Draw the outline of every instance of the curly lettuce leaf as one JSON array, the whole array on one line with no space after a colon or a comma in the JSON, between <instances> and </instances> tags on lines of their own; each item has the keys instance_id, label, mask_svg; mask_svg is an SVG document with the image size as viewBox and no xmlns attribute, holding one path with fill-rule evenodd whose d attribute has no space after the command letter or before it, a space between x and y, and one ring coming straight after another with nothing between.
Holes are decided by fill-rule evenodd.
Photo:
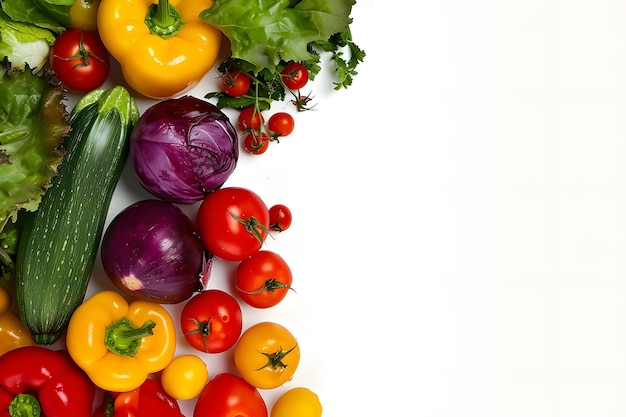
<instances>
[{"instance_id":1,"label":"curly lettuce leaf","mask_svg":"<svg viewBox=\"0 0 626 417\"><path fill-rule=\"evenodd\" d=\"M0 65L0 105L0 231L3 230L9 220L16 222L19 210L36 211L42 196L50 184L65 153L61 146L62 139L70 132L69 116L64 103L65 93L58 81L54 80L50 72L45 71L40 75L35 74L27 68L22 71L12 70L9 61L5 59Z\"/></svg>"},{"instance_id":2,"label":"curly lettuce leaf","mask_svg":"<svg viewBox=\"0 0 626 417\"><path fill-rule=\"evenodd\" d=\"M281 61L307 61L316 58L309 49L309 44L327 40L334 34L344 32L353 20L349 16L356 0L303 0L299 1L281 0L216 0L212 7L201 12L200 19L216 27L230 40L232 57L244 60L254 65L257 73L265 68L274 72Z\"/></svg>"}]
</instances>

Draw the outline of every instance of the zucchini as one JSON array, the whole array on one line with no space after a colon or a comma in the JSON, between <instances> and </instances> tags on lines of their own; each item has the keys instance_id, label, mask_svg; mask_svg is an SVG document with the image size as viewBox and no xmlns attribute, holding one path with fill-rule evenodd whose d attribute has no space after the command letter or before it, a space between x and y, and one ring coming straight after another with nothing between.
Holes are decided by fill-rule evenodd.
<instances>
[{"instance_id":1,"label":"zucchini","mask_svg":"<svg viewBox=\"0 0 626 417\"><path fill-rule=\"evenodd\" d=\"M64 140L63 144L67 152L41 201L37 211L25 214L16 259L16 300L20 317L30 331L35 342L42 345L49 345L60 339L74 311L84 300L96 257L113 192L128 158L130 132L140 116L135 102L124 87L117 86L110 89L97 89L83 96L75 106L70 116L71 132Z\"/></svg>"}]
</instances>

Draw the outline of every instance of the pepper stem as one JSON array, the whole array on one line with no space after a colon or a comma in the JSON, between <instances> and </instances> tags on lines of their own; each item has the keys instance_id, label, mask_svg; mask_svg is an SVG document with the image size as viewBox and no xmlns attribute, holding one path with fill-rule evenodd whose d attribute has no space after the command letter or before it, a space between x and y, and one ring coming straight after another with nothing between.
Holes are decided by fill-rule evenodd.
<instances>
[{"instance_id":1,"label":"pepper stem","mask_svg":"<svg viewBox=\"0 0 626 417\"><path fill-rule=\"evenodd\" d=\"M170 5L168 0L158 0L158 4L151 4L148 9L144 22L149 28L151 33L165 39L175 36L184 24L182 17L178 9Z\"/></svg>"},{"instance_id":2,"label":"pepper stem","mask_svg":"<svg viewBox=\"0 0 626 417\"><path fill-rule=\"evenodd\" d=\"M139 328L132 324L127 318L123 317L107 326L105 330L105 344L109 351L121 356L127 356L134 357L139 349L143 338L149 336L153 335L153 328L157 325L152 320L148 320Z\"/></svg>"},{"instance_id":3,"label":"pepper stem","mask_svg":"<svg viewBox=\"0 0 626 417\"><path fill-rule=\"evenodd\" d=\"M27 394L17 394L9 404L9 415L12 417L39 417L41 414L41 406L38 400L34 396Z\"/></svg>"}]
</instances>

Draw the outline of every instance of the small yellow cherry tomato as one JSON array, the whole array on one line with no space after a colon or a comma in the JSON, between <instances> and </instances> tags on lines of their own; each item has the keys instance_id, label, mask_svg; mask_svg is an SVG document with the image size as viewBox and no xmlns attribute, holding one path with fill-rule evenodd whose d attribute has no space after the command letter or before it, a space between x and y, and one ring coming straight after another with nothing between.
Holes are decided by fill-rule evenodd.
<instances>
[{"instance_id":1,"label":"small yellow cherry tomato","mask_svg":"<svg viewBox=\"0 0 626 417\"><path fill-rule=\"evenodd\" d=\"M178 400L186 400L194 398L199 395L207 383L209 378L209 374L206 365L202 359L195 355L191 354L176 356L161 373L161 382L164 389L168 394Z\"/></svg>"},{"instance_id":2,"label":"small yellow cherry tomato","mask_svg":"<svg viewBox=\"0 0 626 417\"><path fill-rule=\"evenodd\" d=\"M270 417L322 417L322 406L317 394L307 388L301 387L291 389L281 395L272 407Z\"/></svg>"},{"instance_id":3,"label":"small yellow cherry tomato","mask_svg":"<svg viewBox=\"0 0 626 417\"><path fill-rule=\"evenodd\" d=\"M72 28L78 29L82 29L90 31L97 31L97 13L100 0L76 0L70 9L70 16L72 24Z\"/></svg>"},{"instance_id":4,"label":"small yellow cherry tomato","mask_svg":"<svg viewBox=\"0 0 626 417\"><path fill-rule=\"evenodd\" d=\"M249 383L257 388L264 389L270 389L278 387L291 380L298 366L300 358L300 348L295 338L284 326L271 322L260 322L248 328L241 336L235 347L234 356L235 365L241 376Z\"/></svg>"}]
</instances>

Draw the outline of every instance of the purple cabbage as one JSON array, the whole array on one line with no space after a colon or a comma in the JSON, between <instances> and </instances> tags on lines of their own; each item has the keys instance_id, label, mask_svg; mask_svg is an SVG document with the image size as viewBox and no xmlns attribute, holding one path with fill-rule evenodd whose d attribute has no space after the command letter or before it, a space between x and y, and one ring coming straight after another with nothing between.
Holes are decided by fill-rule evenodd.
<instances>
[{"instance_id":1,"label":"purple cabbage","mask_svg":"<svg viewBox=\"0 0 626 417\"><path fill-rule=\"evenodd\" d=\"M130 158L140 183L148 192L168 202L186 204L191 204L202 200L205 195L221 187L235 169L239 154L237 132L227 116L216 106L204 100L191 96L184 96L179 98L160 101L145 111L133 129L130 141Z\"/></svg>"}]
</instances>

